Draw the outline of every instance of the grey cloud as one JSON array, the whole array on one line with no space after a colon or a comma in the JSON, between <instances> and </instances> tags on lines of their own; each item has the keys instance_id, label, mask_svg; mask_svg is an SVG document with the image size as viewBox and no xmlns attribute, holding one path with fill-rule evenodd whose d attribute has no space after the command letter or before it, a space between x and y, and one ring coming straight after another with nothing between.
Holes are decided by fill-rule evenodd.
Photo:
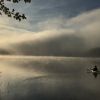
<instances>
[{"instance_id":1,"label":"grey cloud","mask_svg":"<svg viewBox=\"0 0 100 100\"><path fill-rule=\"evenodd\" d=\"M99 35L100 30L99 25L100 27L100 22L99 24L100 18L100 9L98 9L90 12L84 13L76 17L72 18L68 20L66 18L62 17L54 19L51 19L42 23L39 24L39 28L42 30L39 32L34 32L24 33L20 34L20 35L16 33L15 35L10 35L10 38L5 36L2 37L0 42L5 49L2 49L9 51L8 48L12 51L12 54L19 55L28 55L47 56L88 56L85 54L83 54L89 50L92 50L92 48L99 48L100 34ZM7 48L6 46L7 44Z\"/></svg>"},{"instance_id":2,"label":"grey cloud","mask_svg":"<svg viewBox=\"0 0 100 100\"><path fill-rule=\"evenodd\" d=\"M78 56L82 55L82 51L83 52L85 47L84 40L81 38L74 35L66 35L68 36L64 35L66 36L55 37L51 39L41 41L41 40L34 41L30 40L32 41L23 42L18 44L16 44L12 46L14 50L15 48L17 52L16 53L16 54L29 55L44 56Z\"/></svg>"},{"instance_id":3,"label":"grey cloud","mask_svg":"<svg viewBox=\"0 0 100 100\"><path fill-rule=\"evenodd\" d=\"M84 0L74 0L76 1L72 0L66 0L68 1L64 0L58 0L60 1L56 0L41 0L43 1L37 0L39 1L34 0L32 4L34 6L35 6L39 5L41 7L39 8L41 9L37 10L37 14L35 13L37 15L41 16L41 19L45 17L46 18L50 17L49 18L53 16L54 18L54 16L57 17L59 15L63 15L68 17L72 17L77 15L88 10L92 10L100 7L100 1L98 0L95 1L87 0L82 1ZM35 2L35 5L34 4Z\"/></svg>"},{"instance_id":4,"label":"grey cloud","mask_svg":"<svg viewBox=\"0 0 100 100\"><path fill-rule=\"evenodd\" d=\"M100 8L100 0L58 0L60 1L56 0L32 0L32 3L28 5L24 5L24 6L20 4L21 5L17 6L17 9L15 6L16 9L22 11L20 12L24 12L27 16L28 17L27 22L30 23L30 26L27 27L26 25L26 29L30 30L31 31L38 31L39 29L38 27L37 29L37 24L41 22L43 22L49 19L53 18L57 18L59 16L64 16L65 18L69 18L74 17L80 14L80 13L84 13L84 12L98 8ZM12 25L16 27L20 27L23 26L18 24L18 22L16 26L15 24L16 22L11 21L10 24L14 24Z\"/></svg>"}]
</instances>

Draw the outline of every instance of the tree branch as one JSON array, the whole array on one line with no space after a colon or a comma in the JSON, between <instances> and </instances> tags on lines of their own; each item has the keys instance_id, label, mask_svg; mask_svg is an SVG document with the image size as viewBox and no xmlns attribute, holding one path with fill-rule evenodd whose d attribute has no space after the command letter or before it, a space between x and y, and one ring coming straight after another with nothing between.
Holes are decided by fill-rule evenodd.
<instances>
[{"instance_id":1,"label":"tree branch","mask_svg":"<svg viewBox=\"0 0 100 100\"><path fill-rule=\"evenodd\" d=\"M2 15L2 13L3 13L9 17L11 17L19 21L23 20L21 19L26 19L26 18L25 14L20 14L20 13L15 11L15 9L12 9L11 12L9 8L5 6L5 2L3 1L7 1L15 3L18 3L22 0L0 0L0 15ZM31 3L31 0L24 0L25 3Z\"/></svg>"}]
</instances>

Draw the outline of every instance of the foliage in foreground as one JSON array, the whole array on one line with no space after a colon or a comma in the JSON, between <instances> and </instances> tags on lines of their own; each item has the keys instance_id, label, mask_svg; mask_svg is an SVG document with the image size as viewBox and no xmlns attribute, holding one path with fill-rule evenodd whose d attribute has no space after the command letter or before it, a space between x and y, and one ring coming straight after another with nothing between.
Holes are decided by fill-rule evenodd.
<instances>
[{"instance_id":1,"label":"foliage in foreground","mask_svg":"<svg viewBox=\"0 0 100 100\"><path fill-rule=\"evenodd\" d=\"M20 14L20 13L15 11L15 9L10 10L5 4L6 1L14 3L20 3L21 0L0 0L0 15L4 14L3 13L9 17L11 17L19 21L23 20L21 19L26 19L26 18L25 14ZM31 0L24 0L23 2L27 3L31 3Z\"/></svg>"}]
</instances>

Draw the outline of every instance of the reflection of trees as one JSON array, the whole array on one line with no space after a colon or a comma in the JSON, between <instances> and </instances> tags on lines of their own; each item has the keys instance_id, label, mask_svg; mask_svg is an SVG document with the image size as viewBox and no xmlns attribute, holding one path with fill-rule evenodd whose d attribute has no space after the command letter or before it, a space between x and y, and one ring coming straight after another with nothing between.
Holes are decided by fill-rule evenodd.
<instances>
[{"instance_id":1,"label":"reflection of trees","mask_svg":"<svg viewBox=\"0 0 100 100\"><path fill-rule=\"evenodd\" d=\"M25 14L20 14L20 13L15 11L15 9L10 10L7 6L6 6L4 1L7 1L15 3L18 3L22 0L0 0L0 15L2 15L2 13L3 13L9 17L12 17L17 20L21 21L22 19L26 19L26 18ZM30 3L32 1L30 0L24 0L25 3Z\"/></svg>"}]
</instances>

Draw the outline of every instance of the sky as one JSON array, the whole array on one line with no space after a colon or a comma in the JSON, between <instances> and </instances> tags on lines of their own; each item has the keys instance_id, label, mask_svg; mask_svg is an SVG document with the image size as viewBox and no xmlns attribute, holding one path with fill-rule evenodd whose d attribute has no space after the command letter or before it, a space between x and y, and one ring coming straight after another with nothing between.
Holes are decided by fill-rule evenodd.
<instances>
[{"instance_id":1,"label":"sky","mask_svg":"<svg viewBox=\"0 0 100 100\"><path fill-rule=\"evenodd\" d=\"M26 14L27 18L27 20L22 20L24 21L19 22L11 18L9 18L4 15L0 16L0 54L22 55L26 55L45 56L90 56L94 55L97 56L100 49L99 42L100 44L100 27L99 29L100 23L100 0L31 0L33 1L29 4L25 4L24 2L20 2L19 4L15 4L7 2L6 1L6 5L11 8L9 9L15 8L16 10Z\"/></svg>"}]
</instances>

